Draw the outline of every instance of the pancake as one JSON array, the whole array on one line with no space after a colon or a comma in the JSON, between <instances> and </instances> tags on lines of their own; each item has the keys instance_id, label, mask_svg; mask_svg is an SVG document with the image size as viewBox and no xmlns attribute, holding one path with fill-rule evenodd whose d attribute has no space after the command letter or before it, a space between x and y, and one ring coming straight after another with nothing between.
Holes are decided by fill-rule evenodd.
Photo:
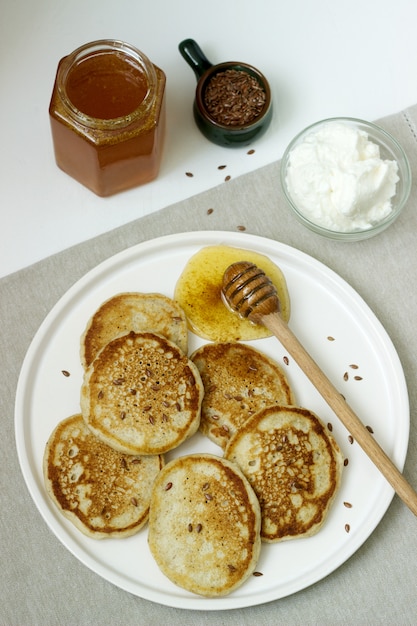
<instances>
[{"instance_id":1,"label":"pancake","mask_svg":"<svg viewBox=\"0 0 417 626\"><path fill-rule=\"evenodd\" d=\"M262 513L262 523L261 538L267 542L275 542L314 535L322 527L340 484L343 464L342 455L336 442L318 417L307 409L295 407L267 407L252 416L230 440L225 451L225 458L237 463L251 484L259 500Z\"/></svg>"},{"instance_id":2,"label":"pancake","mask_svg":"<svg viewBox=\"0 0 417 626\"><path fill-rule=\"evenodd\" d=\"M81 410L87 425L98 438L115 449L128 454L162 454L176 447L197 431L199 426L201 404L204 390L198 370L178 346L164 337L150 332L138 333L132 332L112 340L103 348L85 372L81 392Z\"/></svg>"},{"instance_id":3,"label":"pancake","mask_svg":"<svg viewBox=\"0 0 417 626\"><path fill-rule=\"evenodd\" d=\"M186 355L188 348L188 337L187 322L184 312L178 303L162 294L154 293L127 292L117 294L104 302L89 320L81 339L80 352L82 365L85 369L90 365L100 350L110 341L121 334L125 334L132 330L136 332L150 331L160 334L177 344Z\"/></svg>"},{"instance_id":4,"label":"pancake","mask_svg":"<svg viewBox=\"0 0 417 626\"><path fill-rule=\"evenodd\" d=\"M280 304L280 314L287 323L290 317L291 306L289 293L285 277L281 269L267 256L254 251L220 244L201 248L188 260L175 285L174 298L181 306L186 314L190 330L203 339L214 341L245 341L263 338L271 336L271 331L264 326L251 323L248 319L243 319L234 313L225 305L221 294L224 274L227 269L231 264L241 261L248 261L253 263L265 272L276 288Z\"/></svg>"},{"instance_id":5,"label":"pancake","mask_svg":"<svg viewBox=\"0 0 417 626\"><path fill-rule=\"evenodd\" d=\"M195 454L177 458L166 465L155 481L151 500L148 537L150 550L162 572L175 584L194 593L207 597L224 596L241 585L253 572L258 560L261 545L260 534L261 518L259 504L253 490L237 466L222 458L208 454Z\"/></svg>"},{"instance_id":6,"label":"pancake","mask_svg":"<svg viewBox=\"0 0 417 626\"><path fill-rule=\"evenodd\" d=\"M247 344L234 342L205 344L194 352L190 357L199 370L205 390L202 406L200 428L201 432L222 448L224 449L230 438L252 414L269 405L295 405L293 392L282 369L274 360Z\"/></svg>"},{"instance_id":7,"label":"pancake","mask_svg":"<svg viewBox=\"0 0 417 626\"><path fill-rule=\"evenodd\" d=\"M86 426L82 416L78 414L67 418L58 424L46 444L43 463L44 480L47 492L60 511L84 534L95 539L127 537L136 533L144 526L148 518L152 485L163 464L163 459L159 456L137 456L127 455L117 452L97 439Z\"/></svg>"}]
</instances>

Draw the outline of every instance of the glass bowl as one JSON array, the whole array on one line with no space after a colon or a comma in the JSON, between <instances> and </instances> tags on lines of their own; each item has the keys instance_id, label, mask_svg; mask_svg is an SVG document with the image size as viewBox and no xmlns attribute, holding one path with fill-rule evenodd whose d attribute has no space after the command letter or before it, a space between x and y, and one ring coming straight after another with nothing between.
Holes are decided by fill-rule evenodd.
<instances>
[{"instance_id":1,"label":"glass bowl","mask_svg":"<svg viewBox=\"0 0 417 626\"><path fill-rule=\"evenodd\" d=\"M282 158L280 175L282 188L285 196L296 217L307 227L314 232L329 238L346 241L358 241L372 237L382 232L395 221L405 206L411 190L411 172L408 158L399 143L388 133L377 125L358 119L346 117L336 117L320 121L307 127L290 142ZM290 181L292 177L291 168L295 167L291 161L294 157L294 150L302 144L314 143L314 136L319 132L323 132L323 127L328 124L340 124L354 130L366 133L368 141L379 146L379 156L381 160L396 161L398 167L395 193L391 200L391 209L388 214L380 216L373 214L367 224L358 224L358 215L350 214L350 208L342 218L337 217L329 223L328 219L319 208L314 209L314 214L300 202ZM319 160L315 165L324 176L317 187L321 195L323 188L328 196L331 190L332 197L346 198L352 190L335 192L335 181L339 181L346 173L332 162L329 166L328 155L334 150L332 158L344 160L337 151L340 147L327 149L327 154L321 153ZM361 200L362 212L370 211L373 203L364 193ZM309 172L305 170L303 180L308 179L311 172L311 164ZM332 169L332 180L326 178ZM338 212L334 207L335 201L331 210ZM316 149L311 150L317 154L317 142ZM334 167L338 170L334 176ZM326 207L329 201L325 199ZM318 152L323 150L320 146ZM352 151L352 145L348 148ZM351 170L349 176L353 175ZM322 203L320 198L320 208Z\"/></svg>"}]
</instances>

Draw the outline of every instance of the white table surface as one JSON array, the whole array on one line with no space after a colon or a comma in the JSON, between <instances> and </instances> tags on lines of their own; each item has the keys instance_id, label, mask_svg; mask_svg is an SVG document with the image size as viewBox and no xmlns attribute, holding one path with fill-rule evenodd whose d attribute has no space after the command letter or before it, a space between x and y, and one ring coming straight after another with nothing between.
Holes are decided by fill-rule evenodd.
<instances>
[{"instance_id":1,"label":"white table surface","mask_svg":"<svg viewBox=\"0 0 417 626\"><path fill-rule=\"evenodd\" d=\"M372 120L398 111L417 102L417 3L413 0L352 0L346 1L312 0L212 0L205 2L186 0L134 0L97 0L62 2L55 0L3 0L0 24L1 129L0 170L0 204L2 216L0 232L0 277L9 274L63 249L222 183L226 174L235 177L279 159L291 138L306 125L326 117L349 116ZM149 184L106 199L97 197L58 169L54 162L48 115L48 108L58 60L82 44L99 38L119 38L136 45L167 73L167 134L163 162L158 178ZM247 148L229 149L212 145L197 130L191 115L196 81L194 74L178 52L178 42L189 37L196 39L212 63L235 60L251 63L264 72L271 84L276 115L267 134L253 145L255 153L249 157ZM194 172L192 178L185 176L186 171ZM218 165L227 165L226 170L219 170Z\"/></svg>"}]
</instances>

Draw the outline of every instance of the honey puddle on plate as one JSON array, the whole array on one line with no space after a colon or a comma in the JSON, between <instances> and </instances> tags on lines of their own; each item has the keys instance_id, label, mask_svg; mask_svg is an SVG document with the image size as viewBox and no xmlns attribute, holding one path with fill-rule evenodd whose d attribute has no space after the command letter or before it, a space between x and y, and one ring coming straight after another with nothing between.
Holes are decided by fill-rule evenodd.
<instances>
[{"instance_id":1,"label":"honey puddle on plate","mask_svg":"<svg viewBox=\"0 0 417 626\"><path fill-rule=\"evenodd\" d=\"M232 264L238 261L249 261L257 265L271 280L276 288L281 307L281 317L288 322L290 314L290 300L285 278L280 269L266 256L253 251L221 245L204 247L194 255L187 263L176 284L174 297L186 314L190 330L200 337L213 341L227 341L250 340L268 337L272 334L264 327L242 319L236 314L231 312L222 301L221 290L224 272Z\"/></svg>"}]
</instances>

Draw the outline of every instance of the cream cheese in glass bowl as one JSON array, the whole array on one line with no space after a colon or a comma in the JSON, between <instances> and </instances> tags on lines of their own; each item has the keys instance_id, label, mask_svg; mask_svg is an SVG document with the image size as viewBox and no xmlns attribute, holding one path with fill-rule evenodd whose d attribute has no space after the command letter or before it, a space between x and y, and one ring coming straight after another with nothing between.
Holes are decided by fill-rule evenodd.
<instances>
[{"instance_id":1,"label":"cream cheese in glass bowl","mask_svg":"<svg viewBox=\"0 0 417 626\"><path fill-rule=\"evenodd\" d=\"M281 162L281 182L284 193L295 214L302 223L316 233L335 239L353 241L369 238L385 230L398 216L406 204L411 188L411 172L406 154L397 141L378 125L354 118L329 118L309 126L294 138L286 149Z\"/></svg>"}]
</instances>

